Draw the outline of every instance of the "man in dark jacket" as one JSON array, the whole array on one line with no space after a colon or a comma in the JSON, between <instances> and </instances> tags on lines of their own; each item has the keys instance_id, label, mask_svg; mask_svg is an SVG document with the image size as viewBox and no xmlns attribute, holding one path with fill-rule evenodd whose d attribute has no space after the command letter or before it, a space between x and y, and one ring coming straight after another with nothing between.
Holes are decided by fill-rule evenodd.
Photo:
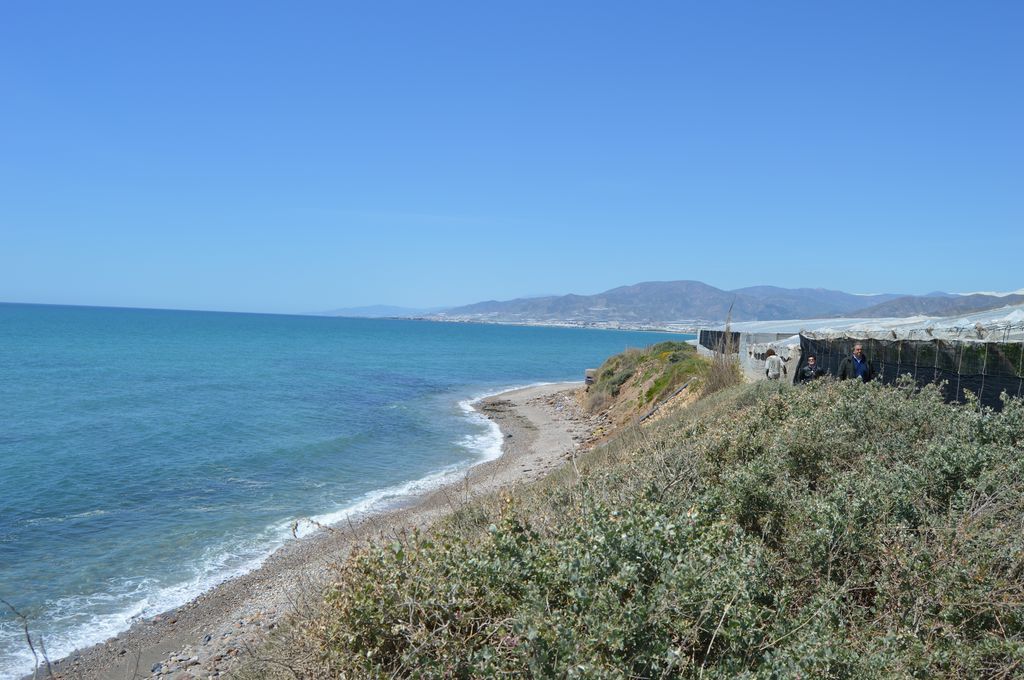
<instances>
[{"instance_id":1,"label":"man in dark jacket","mask_svg":"<svg viewBox=\"0 0 1024 680\"><path fill-rule=\"evenodd\" d=\"M845 358L840 364L838 376L839 380L843 380L855 378L859 378L864 382L870 381L875 375L874 369L869 359L864 355L862 345L858 343L854 346L853 355Z\"/></svg>"},{"instance_id":2,"label":"man in dark jacket","mask_svg":"<svg viewBox=\"0 0 1024 680\"><path fill-rule=\"evenodd\" d=\"M804 366L799 369L796 378L797 382L801 383L805 382L809 382L822 376L826 373L816 364L816 357L813 355L809 355Z\"/></svg>"}]
</instances>

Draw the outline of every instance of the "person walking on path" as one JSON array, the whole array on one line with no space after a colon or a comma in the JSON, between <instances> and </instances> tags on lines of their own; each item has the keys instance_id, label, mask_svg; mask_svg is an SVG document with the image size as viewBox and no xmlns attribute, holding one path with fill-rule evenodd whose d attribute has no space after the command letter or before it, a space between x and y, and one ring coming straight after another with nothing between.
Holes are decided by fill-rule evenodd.
<instances>
[{"instance_id":1,"label":"person walking on path","mask_svg":"<svg viewBox=\"0 0 1024 680\"><path fill-rule=\"evenodd\" d=\"M859 378L865 383L873 379L875 372L870 360L864 355L862 345L858 342L854 347L852 356L848 356L841 362L838 375L839 380Z\"/></svg>"},{"instance_id":2,"label":"person walking on path","mask_svg":"<svg viewBox=\"0 0 1024 680\"><path fill-rule=\"evenodd\" d=\"M780 380L781 376L786 375L786 368L781 358L776 353L774 349L770 348L766 351L765 369L766 377L770 380Z\"/></svg>"},{"instance_id":3,"label":"person walking on path","mask_svg":"<svg viewBox=\"0 0 1024 680\"><path fill-rule=\"evenodd\" d=\"M816 357L813 355L809 355L806 360L806 364L798 370L798 374L796 378L798 383L810 382L824 375L824 370L819 367L816 362Z\"/></svg>"}]
</instances>

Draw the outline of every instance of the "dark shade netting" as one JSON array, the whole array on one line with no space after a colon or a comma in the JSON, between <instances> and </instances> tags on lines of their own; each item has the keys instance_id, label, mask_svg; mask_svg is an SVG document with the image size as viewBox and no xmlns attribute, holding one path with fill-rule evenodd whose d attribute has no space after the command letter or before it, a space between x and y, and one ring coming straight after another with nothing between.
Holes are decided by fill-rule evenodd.
<instances>
[{"instance_id":1,"label":"dark shade netting","mask_svg":"<svg viewBox=\"0 0 1024 680\"><path fill-rule=\"evenodd\" d=\"M852 354L854 345L861 344L876 373L875 379L887 383L895 382L900 375L910 374L918 385L946 382L943 389L946 400L964 402L966 390L975 394L983 404L998 410L1003 406L1000 396L1004 391L1012 397L1024 397L1024 343L968 342L953 340L887 340L844 338L811 339L801 335L801 357L798 369L805 365L806 357L814 354L818 364L830 375L837 376L841 361Z\"/></svg>"},{"instance_id":2,"label":"dark shade netting","mask_svg":"<svg viewBox=\"0 0 1024 680\"><path fill-rule=\"evenodd\" d=\"M709 350L717 352L724 352L727 348L731 354L738 352L740 337L740 332L731 332L727 334L725 331L713 330L700 330L698 338L699 344Z\"/></svg>"}]
</instances>

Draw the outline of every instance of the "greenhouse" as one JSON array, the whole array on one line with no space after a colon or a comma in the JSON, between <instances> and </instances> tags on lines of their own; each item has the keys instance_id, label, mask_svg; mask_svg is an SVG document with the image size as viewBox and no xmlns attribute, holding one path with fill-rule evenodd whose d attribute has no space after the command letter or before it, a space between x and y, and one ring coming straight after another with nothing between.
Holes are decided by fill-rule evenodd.
<instances>
[{"instance_id":1,"label":"greenhouse","mask_svg":"<svg viewBox=\"0 0 1024 680\"><path fill-rule=\"evenodd\" d=\"M730 326L731 336L726 336L723 329L710 329L700 333L700 345L707 350L713 350L725 340L738 356L745 374L753 380L763 376L763 359L768 348L774 349L786 362L790 380L809 354L815 355L818 363L828 374L837 375L841 360L851 354L855 344L860 344L876 370L876 379L886 383L894 383L899 376L908 375L918 384L941 383L946 398L951 401L964 401L969 390L982 404L998 409L1002 406L1001 394L1024 398L1024 304L953 318L918 317L885 319L824 319L737 323Z\"/></svg>"}]
</instances>

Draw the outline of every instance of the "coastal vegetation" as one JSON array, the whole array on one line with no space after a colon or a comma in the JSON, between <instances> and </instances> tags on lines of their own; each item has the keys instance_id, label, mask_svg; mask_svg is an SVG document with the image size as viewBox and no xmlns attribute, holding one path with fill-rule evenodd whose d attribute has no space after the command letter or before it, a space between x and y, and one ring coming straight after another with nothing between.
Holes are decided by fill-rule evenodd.
<instances>
[{"instance_id":1,"label":"coastal vegetation","mask_svg":"<svg viewBox=\"0 0 1024 680\"><path fill-rule=\"evenodd\" d=\"M946 405L937 387L841 383L826 379L798 388L776 384L734 385L677 408L656 422L622 428L603 444L539 483L467 505L427 533L410 533L391 543L366 545L340 566L333 584L317 604L283 626L258 673L306 677L426 677L733 678L1013 677L1024 673L1024 402L1010 399L998 414L976 403ZM698 366L690 351L669 343L615 357L602 367L593 393L632 401L633 409L659 400ZM644 376L645 391L623 396L622 385ZM657 360L663 373L646 375Z\"/></svg>"},{"instance_id":2,"label":"coastal vegetation","mask_svg":"<svg viewBox=\"0 0 1024 680\"><path fill-rule=\"evenodd\" d=\"M598 369L594 384L589 386L586 393L585 406L590 413L609 410L613 418L620 422L633 417L672 394L682 384L706 371L708 367L708 360L698 356L696 348L684 342L666 341L643 349L631 348L623 353L610 357Z\"/></svg>"}]
</instances>

